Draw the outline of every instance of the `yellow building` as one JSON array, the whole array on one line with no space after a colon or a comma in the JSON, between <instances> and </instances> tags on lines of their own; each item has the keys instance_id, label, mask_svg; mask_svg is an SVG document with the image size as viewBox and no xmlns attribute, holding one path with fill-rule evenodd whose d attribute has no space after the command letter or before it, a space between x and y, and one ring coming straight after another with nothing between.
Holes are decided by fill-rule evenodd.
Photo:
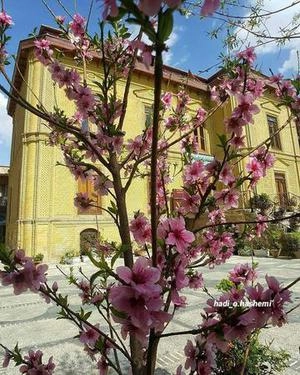
<instances>
[{"instance_id":1,"label":"yellow building","mask_svg":"<svg viewBox=\"0 0 300 375\"><path fill-rule=\"evenodd\" d=\"M11 247L20 247L26 249L29 254L45 253L46 258L58 259L67 251L79 252L85 236L97 230L106 238L117 239L117 234L112 219L104 212L82 214L74 205L73 201L77 192L83 189L64 166L56 166L57 162L63 163L61 151L47 145L48 131L41 119L26 111L11 100L8 105L8 111L13 120L13 130L9 184L9 207L7 221L7 245ZM70 103L59 90L55 96L53 84L48 70L38 62L33 53L33 39L27 39L20 43L17 59L19 69L15 69L13 80L14 85L31 104L37 105L39 100L51 111L56 99L65 111L71 114L73 109ZM300 196L299 170L300 166L300 151L295 125L291 123L280 135L280 147L275 143L273 150L277 157L275 167L257 187L258 193L265 192L273 196L282 196L282 191ZM149 117L153 94L153 69L148 70L141 64L137 63L133 78L129 96L128 112L125 121L126 137L132 138L142 131ZM193 100L191 107L201 105L208 110L211 106L208 87L211 81L190 75L186 72L170 67L164 67L163 90L177 93L183 84ZM255 118L256 125L247 129L247 145L249 149L269 136L269 131L285 122L288 116L286 108L279 109L273 104L275 99L266 97L260 104L262 111ZM206 127L199 132L199 153L203 158L207 155L218 155L217 134L223 132L224 117L228 117L234 104L232 100L228 105L219 109L207 122ZM148 212L149 189L147 180L135 179L128 195L128 207L131 214L137 210ZM57 30L41 26L40 35L49 40L52 46L64 50L63 64L70 67L74 64L72 46L65 40L60 38ZM95 59L89 66L88 79L89 85L101 75L100 60ZM177 148L170 151L170 161L178 164L181 154ZM171 189L179 189L183 183L179 174L172 184ZM101 205L105 207L109 202L109 198L101 197ZM118 89L122 93L126 81L120 83ZM245 166L239 165L241 171ZM24 76L26 84L22 83Z\"/></svg>"}]
</instances>

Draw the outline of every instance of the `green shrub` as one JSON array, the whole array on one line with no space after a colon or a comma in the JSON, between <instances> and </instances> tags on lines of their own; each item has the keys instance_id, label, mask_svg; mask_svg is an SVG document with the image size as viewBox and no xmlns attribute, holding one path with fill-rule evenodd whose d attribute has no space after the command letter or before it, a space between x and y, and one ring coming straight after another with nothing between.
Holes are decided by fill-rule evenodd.
<instances>
[{"instance_id":1,"label":"green shrub","mask_svg":"<svg viewBox=\"0 0 300 375\"><path fill-rule=\"evenodd\" d=\"M251 256L253 253L253 249L252 247L248 245L244 245L244 247L243 248L239 248L238 251L238 255L243 256Z\"/></svg>"},{"instance_id":2,"label":"green shrub","mask_svg":"<svg viewBox=\"0 0 300 375\"><path fill-rule=\"evenodd\" d=\"M34 263L35 262L42 262L44 258L44 254L40 253L39 253L33 256Z\"/></svg>"},{"instance_id":3,"label":"green shrub","mask_svg":"<svg viewBox=\"0 0 300 375\"><path fill-rule=\"evenodd\" d=\"M281 249L281 255L290 256L288 257L293 257L295 256L295 252L300 250L300 232L293 232L289 233L285 233L280 237Z\"/></svg>"},{"instance_id":4,"label":"green shrub","mask_svg":"<svg viewBox=\"0 0 300 375\"><path fill-rule=\"evenodd\" d=\"M75 257L79 256L79 254L73 250L68 250L70 251L66 251L64 255L62 256L60 260L60 264L68 264L70 259Z\"/></svg>"},{"instance_id":5,"label":"green shrub","mask_svg":"<svg viewBox=\"0 0 300 375\"><path fill-rule=\"evenodd\" d=\"M258 335L255 335L250 344L250 347L245 368L245 374L250 375L264 375L277 374L289 367L289 361L290 357L289 353L282 349L276 350L270 348L271 344L263 344L259 342ZM247 344L237 341L231 342L231 347L228 352L224 353L218 351L216 356L217 364L217 369L212 373L215 375L240 375L243 366Z\"/></svg>"},{"instance_id":6,"label":"green shrub","mask_svg":"<svg viewBox=\"0 0 300 375\"><path fill-rule=\"evenodd\" d=\"M249 203L251 208L261 210L259 211L263 213L267 210L272 207L273 203L268 194L264 193L260 194L256 194L252 197L250 198Z\"/></svg>"}]
</instances>

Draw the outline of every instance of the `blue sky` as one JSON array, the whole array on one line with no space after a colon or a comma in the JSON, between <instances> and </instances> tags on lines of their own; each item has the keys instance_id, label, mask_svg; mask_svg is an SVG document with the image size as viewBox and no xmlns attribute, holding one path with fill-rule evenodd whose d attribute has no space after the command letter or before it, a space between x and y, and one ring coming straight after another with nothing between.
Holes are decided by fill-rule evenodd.
<instances>
[{"instance_id":1,"label":"blue sky","mask_svg":"<svg viewBox=\"0 0 300 375\"><path fill-rule=\"evenodd\" d=\"M226 51L222 51L222 40L210 40L207 33L216 23L215 19L208 18L202 21L197 17L187 19L177 14L175 22L175 27L169 42L170 50L165 56L165 62L170 65L197 73L217 64L220 53ZM34 28L44 24L55 26L51 16L41 0L5 0L6 10L13 18L15 24L10 31L11 39L8 50L12 54L16 54L19 41L27 38ZM297 50L300 50L300 40L294 40L281 48L272 43L257 49L258 57L257 68L268 74L270 68L275 72L279 71L289 76L297 73ZM9 160L11 137L11 120L6 114L6 99L0 92L0 165L9 165ZM283 21L290 19L296 10L300 13L300 5L292 10L271 18L268 22L270 32L276 34ZM72 15L75 11L74 4L78 11L85 15L88 13L87 0L64 0L63 2ZM266 9L274 10L290 4L293 0L265 0ZM101 14L101 1L96 3L91 19L91 26L95 31L97 17ZM64 10L58 5L56 0L48 0L48 3L57 15L64 15ZM241 36L247 37L246 45L257 43L254 39L240 32ZM212 74L218 69L218 65L207 73L202 75L206 77ZM8 74L12 75L13 63L8 69ZM255 0L250 0L245 2L252 5ZM3 85L2 76L0 80Z\"/></svg>"}]
</instances>

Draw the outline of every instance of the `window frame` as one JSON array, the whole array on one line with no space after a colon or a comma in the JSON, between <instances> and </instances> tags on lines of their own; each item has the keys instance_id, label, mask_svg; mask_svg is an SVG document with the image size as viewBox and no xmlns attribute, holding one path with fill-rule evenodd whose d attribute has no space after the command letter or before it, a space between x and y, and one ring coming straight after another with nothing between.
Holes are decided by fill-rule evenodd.
<instances>
[{"instance_id":1,"label":"window frame","mask_svg":"<svg viewBox=\"0 0 300 375\"><path fill-rule=\"evenodd\" d=\"M274 137L274 132L275 134L278 130L278 117L273 114L266 113L268 114L266 115L268 128L271 144L271 146L273 149L282 150L282 145L280 135L280 133L277 133Z\"/></svg>"},{"instance_id":2,"label":"window frame","mask_svg":"<svg viewBox=\"0 0 300 375\"><path fill-rule=\"evenodd\" d=\"M77 214L80 215L97 215L102 214L101 204L102 202L101 195L98 194L94 188L94 185L92 179L88 178L84 179L79 178L78 180L77 187L78 193L87 193L89 199L92 199L94 202L98 207L90 207L87 209L83 209L79 207L77 209Z\"/></svg>"}]
</instances>

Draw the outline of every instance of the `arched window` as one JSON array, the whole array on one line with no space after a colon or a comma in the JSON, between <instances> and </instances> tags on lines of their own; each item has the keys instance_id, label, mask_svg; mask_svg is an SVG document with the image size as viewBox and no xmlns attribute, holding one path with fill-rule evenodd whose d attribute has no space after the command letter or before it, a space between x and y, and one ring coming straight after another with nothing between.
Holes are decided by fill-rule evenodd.
<instances>
[{"instance_id":1,"label":"arched window","mask_svg":"<svg viewBox=\"0 0 300 375\"><path fill-rule=\"evenodd\" d=\"M99 232L95 229L91 228L83 230L80 234L80 254L83 255L89 251L96 248L98 243L99 243Z\"/></svg>"}]
</instances>

